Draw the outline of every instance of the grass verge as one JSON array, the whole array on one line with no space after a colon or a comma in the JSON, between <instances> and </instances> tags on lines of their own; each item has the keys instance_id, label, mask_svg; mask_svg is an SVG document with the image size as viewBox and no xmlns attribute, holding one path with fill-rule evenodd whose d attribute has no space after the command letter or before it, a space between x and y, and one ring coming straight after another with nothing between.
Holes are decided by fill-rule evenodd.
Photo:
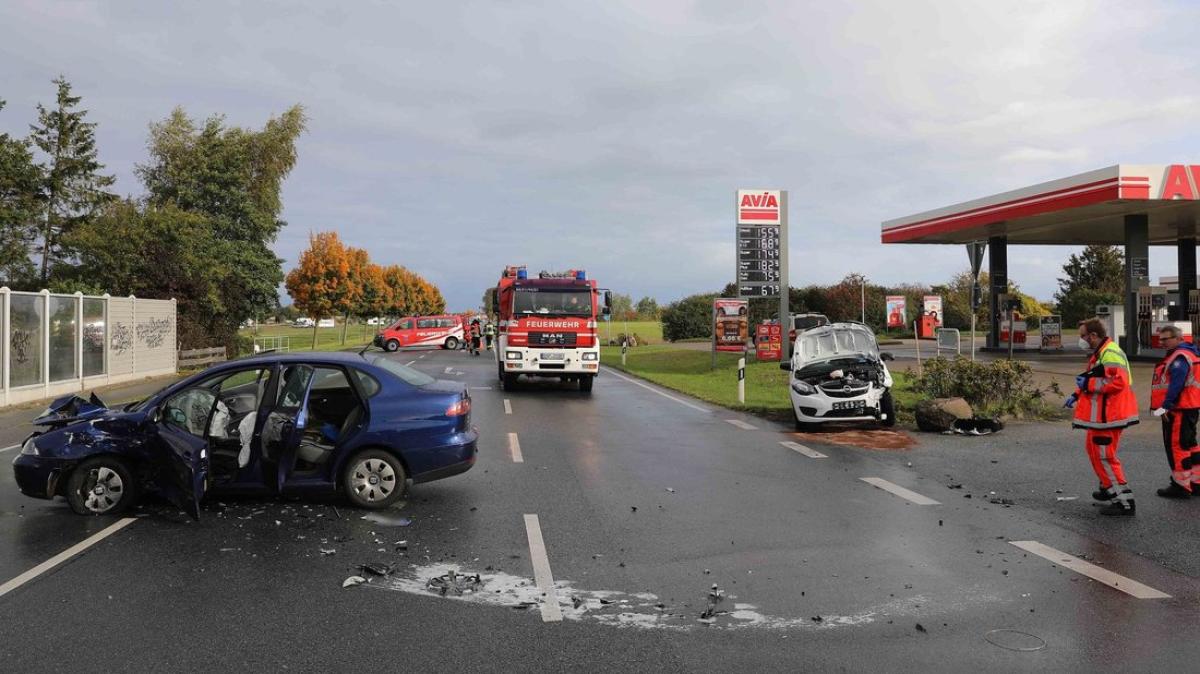
<instances>
[{"instance_id":1,"label":"grass verge","mask_svg":"<svg viewBox=\"0 0 1200 674\"><path fill-rule=\"evenodd\" d=\"M341 342L342 330L341 324L334 328L317 328L317 347L313 349L313 328L301 328L279 325L265 325L258 328L257 332L253 329L240 330L239 334L246 337L271 338L286 337L290 351L334 351L362 346L370 342L376 333L377 327L353 324L347 327L345 344ZM271 348L272 342L260 339L258 344L265 344L264 348Z\"/></svg>"}]
</instances>

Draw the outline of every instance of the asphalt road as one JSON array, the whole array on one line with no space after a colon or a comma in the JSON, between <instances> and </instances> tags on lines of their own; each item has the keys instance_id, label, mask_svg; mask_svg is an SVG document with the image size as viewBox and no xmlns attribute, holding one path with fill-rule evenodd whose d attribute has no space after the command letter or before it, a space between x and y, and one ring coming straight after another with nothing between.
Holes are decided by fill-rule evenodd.
<instances>
[{"instance_id":1,"label":"asphalt road","mask_svg":"<svg viewBox=\"0 0 1200 674\"><path fill-rule=\"evenodd\" d=\"M590 396L556 382L531 383L516 392L499 391L491 355L423 351L394 355L426 372L470 386L481 440L477 467L462 476L412 487L406 502L387 516L410 518L407 527L373 521L339 501L213 500L196 523L160 503L146 503L133 523L0 598L0 660L5 671L48 671L88 665L113 670L181 669L559 671L621 668L642 671L964 671L1133 671L1194 665L1190 631L1200 621L1197 548L1200 502L1164 502L1151 492L1165 482L1165 461L1150 424L1131 432L1123 451L1138 498L1139 515L1131 519L1101 519L1087 500L1094 483L1077 434L1061 426L1018 425L986 438L926 437L910 452L882 452L835 445L605 371ZM25 500L12 483L9 451L0 455L0 584L112 523L71 514L65 503ZM395 564L396 574L344 590L341 583L365 563ZM463 594L430 592L425 582L449 571L482 575L482 586L453 579ZM1071 569L1062 552L1119 576L1116 589ZM884 480L937 504L919 505L862 479ZM1138 599L1132 580L1169 597ZM724 596L704 621L714 583ZM0 434L16 443L25 430L8 426ZM1050 547L1049 560L1028 550Z\"/></svg>"}]
</instances>

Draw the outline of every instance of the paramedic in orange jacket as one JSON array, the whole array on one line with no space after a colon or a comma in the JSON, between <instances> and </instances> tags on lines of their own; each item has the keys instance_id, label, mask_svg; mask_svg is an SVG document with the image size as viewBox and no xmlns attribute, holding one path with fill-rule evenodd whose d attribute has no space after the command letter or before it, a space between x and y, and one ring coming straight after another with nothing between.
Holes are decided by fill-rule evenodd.
<instances>
[{"instance_id":1,"label":"paramedic in orange jacket","mask_svg":"<svg viewBox=\"0 0 1200 674\"><path fill-rule=\"evenodd\" d=\"M1160 341L1168 352L1155 368L1151 388L1151 407L1155 416L1162 418L1164 444L1171 469L1171 481L1167 487L1158 489L1156 493L1163 498L1188 499L1200 490L1200 449L1197 445L1197 422L1200 417L1200 354L1193 344L1183 341L1181 331L1173 326L1165 326L1159 330Z\"/></svg>"},{"instance_id":2,"label":"paramedic in orange jacket","mask_svg":"<svg viewBox=\"0 0 1200 674\"><path fill-rule=\"evenodd\" d=\"M1138 422L1138 408L1132 385L1128 359L1121 349L1107 336L1104 324L1097 317L1081 322L1079 329L1079 347L1092 352L1086 372L1076 378L1077 389L1067 400L1064 407L1075 407L1073 427L1087 430L1086 447L1089 458L1100 483L1100 489L1092 494L1094 499L1107 503L1100 513L1111 516L1131 516L1135 514L1135 502L1120 461L1117 456L1122 430Z\"/></svg>"}]
</instances>

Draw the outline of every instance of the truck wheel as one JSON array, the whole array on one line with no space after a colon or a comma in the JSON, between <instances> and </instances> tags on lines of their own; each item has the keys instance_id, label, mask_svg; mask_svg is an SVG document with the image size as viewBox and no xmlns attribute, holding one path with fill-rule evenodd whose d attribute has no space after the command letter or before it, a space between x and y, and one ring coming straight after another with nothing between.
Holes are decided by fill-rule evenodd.
<instances>
[{"instance_id":1,"label":"truck wheel","mask_svg":"<svg viewBox=\"0 0 1200 674\"><path fill-rule=\"evenodd\" d=\"M502 383L502 389L505 391L514 391L517 386L518 375L514 374L504 373L501 375Z\"/></svg>"},{"instance_id":2,"label":"truck wheel","mask_svg":"<svg viewBox=\"0 0 1200 674\"><path fill-rule=\"evenodd\" d=\"M394 339L389 339L385 344L385 349L389 352L393 352L397 351L400 346L398 340Z\"/></svg>"},{"instance_id":3,"label":"truck wheel","mask_svg":"<svg viewBox=\"0 0 1200 674\"><path fill-rule=\"evenodd\" d=\"M101 456L86 460L73 470L66 484L66 497L73 511L81 515L118 516L132 506L137 497L137 485L131 472L125 462L114 456Z\"/></svg>"},{"instance_id":4,"label":"truck wheel","mask_svg":"<svg viewBox=\"0 0 1200 674\"><path fill-rule=\"evenodd\" d=\"M891 391L885 392L880 401L880 409L882 418L880 423L885 427L894 427L896 423L895 403Z\"/></svg>"},{"instance_id":5,"label":"truck wheel","mask_svg":"<svg viewBox=\"0 0 1200 674\"><path fill-rule=\"evenodd\" d=\"M579 381L579 388L581 392L588 393L592 391L594 380L594 375L582 375Z\"/></svg>"},{"instance_id":6,"label":"truck wheel","mask_svg":"<svg viewBox=\"0 0 1200 674\"><path fill-rule=\"evenodd\" d=\"M446 339L444 347L447 350L456 350L458 346L458 341L456 337L451 336Z\"/></svg>"}]
</instances>

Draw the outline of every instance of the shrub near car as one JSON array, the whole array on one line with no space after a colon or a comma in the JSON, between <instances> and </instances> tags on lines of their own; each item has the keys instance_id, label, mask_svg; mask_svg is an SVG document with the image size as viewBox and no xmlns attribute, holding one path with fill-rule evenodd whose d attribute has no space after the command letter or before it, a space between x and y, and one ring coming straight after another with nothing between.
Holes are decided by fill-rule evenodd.
<instances>
[{"instance_id":1,"label":"shrub near car","mask_svg":"<svg viewBox=\"0 0 1200 674\"><path fill-rule=\"evenodd\" d=\"M789 391L797 428L802 429L808 425L834 421L877 421L888 427L895 425L895 406L891 391L893 380L884 361L893 359L890 354L880 352L874 335L868 327L858 323L835 323L805 330L796 340L791 361L781 363L781 368L789 370Z\"/></svg>"},{"instance_id":2,"label":"shrub near car","mask_svg":"<svg viewBox=\"0 0 1200 674\"><path fill-rule=\"evenodd\" d=\"M225 363L180 381L140 402L111 410L95 398L65 397L55 401L33 424L47 428L28 437L13 464L18 487L27 496L46 498L64 496L79 514L116 515L132 506L143 487L156 490L196 518L206 492L309 494L343 493L355 506L380 509L394 503L405 492L407 479L422 483L465 472L475 463L477 432L470 424L471 399L463 384L438 380L376 354L269 354Z\"/></svg>"}]
</instances>

